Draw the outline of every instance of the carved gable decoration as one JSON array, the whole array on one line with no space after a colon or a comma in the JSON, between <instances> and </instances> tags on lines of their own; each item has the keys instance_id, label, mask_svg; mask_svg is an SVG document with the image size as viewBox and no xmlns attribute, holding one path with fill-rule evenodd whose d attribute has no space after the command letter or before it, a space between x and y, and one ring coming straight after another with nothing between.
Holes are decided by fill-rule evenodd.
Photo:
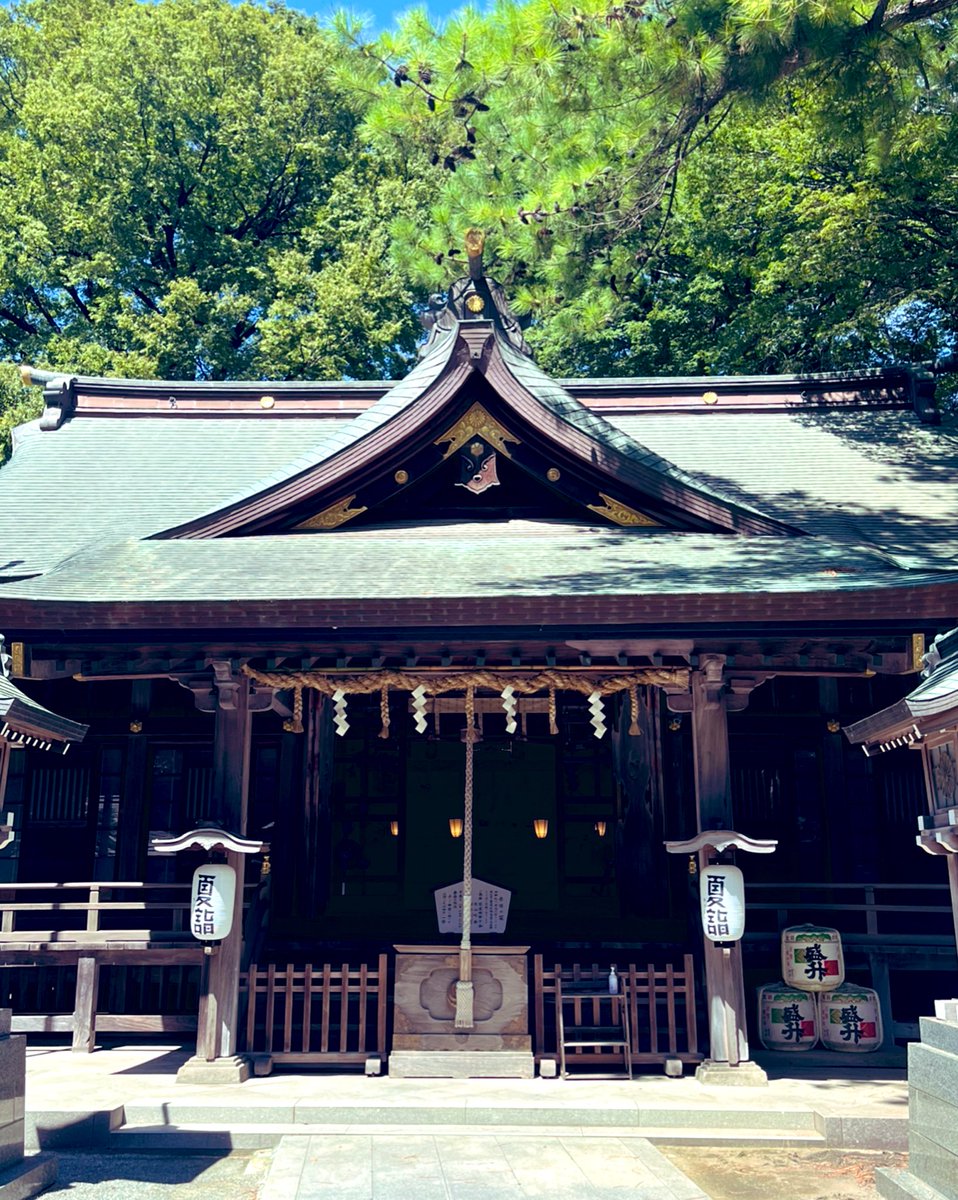
<instances>
[{"instance_id":1,"label":"carved gable decoration","mask_svg":"<svg viewBox=\"0 0 958 1200\"><path fill-rule=\"evenodd\" d=\"M519 444L521 440L512 434L501 424L488 414L484 407L477 402L450 428L434 442L438 446L448 442L443 458L447 458L472 440L479 439L506 456L511 457L507 443Z\"/></svg>"},{"instance_id":2,"label":"carved gable decoration","mask_svg":"<svg viewBox=\"0 0 958 1200\"><path fill-rule=\"evenodd\" d=\"M507 457L511 457L507 443L520 444L520 440L512 435L477 402L444 434L434 442L437 446L448 445L442 458L447 459L458 450L460 465L460 476L456 485L476 495L480 495L491 487L500 485L495 454L500 451Z\"/></svg>"},{"instance_id":3,"label":"carved gable decoration","mask_svg":"<svg viewBox=\"0 0 958 1200\"><path fill-rule=\"evenodd\" d=\"M281 474L218 510L155 536L186 538L286 532L325 533L372 523L518 519L603 521L629 531L670 530L793 534L799 532L713 492L587 411L509 342L497 321L458 319L407 377L335 436L332 446L319 443L312 463L304 455L285 479Z\"/></svg>"}]
</instances>

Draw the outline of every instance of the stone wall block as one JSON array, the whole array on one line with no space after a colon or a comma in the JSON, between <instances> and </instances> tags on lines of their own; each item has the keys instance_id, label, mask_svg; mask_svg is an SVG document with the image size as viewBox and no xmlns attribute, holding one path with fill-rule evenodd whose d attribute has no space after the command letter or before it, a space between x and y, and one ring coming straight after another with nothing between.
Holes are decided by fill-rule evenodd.
<instances>
[{"instance_id":1,"label":"stone wall block","mask_svg":"<svg viewBox=\"0 0 958 1200\"><path fill-rule=\"evenodd\" d=\"M958 1072L958 1056L918 1043L914 1043L908 1046L908 1078L909 1086L939 1098L954 1105L958 1105L958 1084L956 1084L956 1072Z\"/></svg>"},{"instance_id":2,"label":"stone wall block","mask_svg":"<svg viewBox=\"0 0 958 1200\"><path fill-rule=\"evenodd\" d=\"M916 1088L909 1088L909 1113L911 1121L924 1137L950 1152L954 1159L953 1169L956 1177L955 1182L958 1187L958 1088L953 1094L951 1102Z\"/></svg>"},{"instance_id":3,"label":"stone wall block","mask_svg":"<svg viewBox=\"0 0 958 1200\"><path fill-rule=\"evenodd\" d=\"M0 1170L18 1163L23 1159L24 1147L24 1092L26 1039L21 1036L0 1036Z\"/></svg>"},{"instance_id":4,"label":"stone wall block","mask_svg":"<svg viewBox=\"0 0 958 1200\"><path fill-rule=\"evenodd\" d=\"M930 1017L920 1017L919 1023L921 1042L923 1046L948 1052L953 1055L958 1056L958 1023Z\"/></svg>"},{"instance_id":5,"label":"stone wall block","mask_svg":"<svg viewBox=\"0 0 958 1200\"><path fill-rule=\"evenodd\" d=\"M958 1173L955 1156L946 1149L912 1129L909 1140L909 1159L908 1172L936 1190L946 1200L958 1200Z\"/></svg>"}]
</instances>

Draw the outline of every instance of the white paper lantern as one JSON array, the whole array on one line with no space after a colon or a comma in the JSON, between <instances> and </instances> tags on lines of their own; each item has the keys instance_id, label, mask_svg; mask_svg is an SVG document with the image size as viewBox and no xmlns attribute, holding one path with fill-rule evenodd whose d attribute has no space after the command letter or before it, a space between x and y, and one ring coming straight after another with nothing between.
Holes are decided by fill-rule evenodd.
<instances>
[{"instance_id":1,"label":"white paper lantern","mask_svg":"<svg viewBox=\"0 0 958 1200\"><path fill-rule=\"evenodd\" d=\"M197 867L193 877L190 910L190 931L198 939L204 941L219 941L228 936L232 927L234 901L236 888L236 871L228 864L216 863Z\"/></svg>"},{"instance_id":2,"label":"white paper lantern","mask_svg":"<svg viewBox=\"0 0 958 1200\"><path fill-rule=\"evenodd\" d=\"M700 877L700 891L702 923L705 936L714 942L728 942L740 940L744 934L745 916L744 879L740 869L731 865L713 865L703 868Z\"/></svg>"},{"instance_id":3,"label":"white paper lantern","mask_svg":"<svg viewBox=\"0 0 958 1200\"><path fill-rule=\"evenodd\" d=\"M845 973L841 937L838 931L832 928L818 925L808 924L786 928L782 933L781 947L783 979L791 986L812 992L832 991L844 981Z\"/></svg>"}]
</instances>

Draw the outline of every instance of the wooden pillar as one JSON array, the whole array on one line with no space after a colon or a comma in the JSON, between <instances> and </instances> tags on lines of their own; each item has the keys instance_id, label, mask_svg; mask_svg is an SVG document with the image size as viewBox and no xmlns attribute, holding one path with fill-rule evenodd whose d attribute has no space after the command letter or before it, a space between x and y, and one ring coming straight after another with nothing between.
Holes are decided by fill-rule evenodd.
<instances>
[{"instance_id":1,"label":"wooden pillar","mask_svg":"<svg viewBox=\"0 0 958 1200\"><path fill-rule=\"evenodd\" d=\"M147 734L141 729L139 733L131 732L127 738L119 822L115 877L120 880L145 880L149 831L149 813L147 803ZM131 687L130 716L144 724L148 717L151 705L152 680L133 680Z\"/></svg>"},{"instance_id":2,"label":"wooden pillar","mask_svg":"<svg viewBox=\"0 0 958 1200\"><path fill-rule=\"evenodd\" d=\"M958 758L958 730L952 728L932 739L926 739L921 748L928 811L931 818L947 811L958 803L958 787L954 765ZM947 856L947 870L956 942L958 946L958 854L950 852ZM941 762L942 758L951 762ZM949 769L939 770L940 766Z\"/></svg>"},{"instance_id":3,"label":"wooden pillar","mask_svg":"<svg viewBox=\"0 0 958 1200\"><path fill-rule=\"evenodd\" d=\"M702 657L701 669L693 672L691 680L691 711L693 758L698 830L734 829L731 795L727 717L727 697L724 681L724 657L716 655ZM696 1072L702 1082L760 1084L767 1081L764 1072L749 1060L743 968L740 943L718 948L710 939L704 939L704 957L711 1057ZM704 851L699 854L699 870L708 865L709 855Z\"/></svg>"},{"instance_id":4,"label":"wooden pillar","mask_svg":"<svg viewBox=\"0 0 958 1200\"><path fill-rule=\"evenodd\" d=\"M78 960L74 1010L72 1048L74 1052L89 1053L93 1051L95 1044L95 1032L99 978L99 963L95 956L81 954Z\"/></svg>"},{"instance_id":5,"label":"wooden pillar","mask_svg":"<svg viewBox=\"0 0 958 1200\"><path fill-rule=\"evenodd\" d=\"M211 800L212 808L211 817L232 833L246 835L251 739L251 717L249 705L249 679L244 676L232 676L226 684L218 686L218 699L215 718L213 761L214 771ZM220 945L210 964L210 995L216 1006L216 1053L211 1057L228 1057L236 1054L239 977L242 948L244 878L244 855L229 854L226 861L237 870L232 932Z\"/></svg>"},{"instance_id":6,"label":"wooden pillar","mask_svg":"<svg viewBox=\"0 0 958 1200\"><path fill-rule=\"evenodd\" d=\"M239 985L243 933L244 855L229 853L226 861L236 870L236 886L231 933L208 955L204 967L197 1036L197 1053L178 1071L178 1081L190 1083L241 1082L248 1077L248 1065L237 1057L239 1026ZM212 788L208 820L237 835L246 834L250 762L251 729L250 682L247 676L233 672L229 663L214 662L213 708L215 715Z\"/></svg>"},{"instance_id":7,"label":"wooden pillar","mask_svg":"<svg viewBox=\"0 0 958 1200\"><path fill-rule=\"evenodd\" d=\"M328 903L331 879L332 792L334 753L333 705L330 698L312 691L309 697L306 751L306 767L303 793L304 797L303 823L295 874L297 882L297 916L314 916L324 912Z\"/></svg>"},{"instance_id":8,"label":"wooden pillar","mask_svg":"<svg viewBox=\"0 0 958 1200\"><path fill-rule=\"evenodd\" d=\"M626 914L644 917L656 916L668 911L669 890L665 863L661 855L661 750L658 724L644 689L638 690L636 711L633 715L629 694L625 693L619 705L617 722L612 734L613 762L621 797L621 820L616 840L618 881L623 909ZM632 734L633 721L637 732Z\"/></svg>"},{"instance_id":9,"label":"wooden pillar","mask_svg":"<svg viewBox=\"0 0 958 1200\"><path fill-rule=\"evenodd\" d=\"M947 863L952 909L953 922L955 931L956 945L958 945L958 854L950 854Z\"/></svg>"}]
</instances>

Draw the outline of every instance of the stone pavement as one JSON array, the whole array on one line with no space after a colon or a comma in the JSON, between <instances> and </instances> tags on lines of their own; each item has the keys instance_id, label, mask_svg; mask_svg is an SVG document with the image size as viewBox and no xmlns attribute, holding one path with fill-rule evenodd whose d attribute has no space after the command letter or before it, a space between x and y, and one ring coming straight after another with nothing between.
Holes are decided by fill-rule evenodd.
<instances>
[{"instance_id":1,"label":"stone pavement","mask_svg":"<svg viewBox=\"0 0 958 1200\"><path fill-rule=\"evenodd\" d=\"M170 1046L124 1046L84 1055L35 1044L28 1049L25 1138L29 1148L106 1153L114 1163L133 1155L197 1161L194 1156L263 1151L271 1161L259 1200L526 1200L546 1196L554 1200L705 1200L705 1194L656 1148L694 1146L813 1150L904 1149L907 1143L907 1087L903 1072L833 1055L825 1068L799 1075L783 1060L778 1068L792 1073L761 1087L703 1086L693 1078L669 1079L657 1071L629 1080L502 1080L402 1079L320 1071L281 1071L237 1085L198 1086L176 1083L176 1071L189 1052ZM241 1192L227 1188L215 1200L239 1200ZM134 1199L152 1200L168 1193L137 1191Z\"/></svg>"},{"instance_id":2,"label":"stone pavement","mask_svg":"<svg viewBox=\"0 0 958 1200\"><path fill-rule=\"evenodd\" d=\"M284 1137L277 1148L260 1200L529 1200L534 1197L565 1200L707 1200L706 1194L644 1138L580 1137L557 1139L518 1136L420 1135L351 1135L335 1137Z\"/></svg>"}]
</instances>

